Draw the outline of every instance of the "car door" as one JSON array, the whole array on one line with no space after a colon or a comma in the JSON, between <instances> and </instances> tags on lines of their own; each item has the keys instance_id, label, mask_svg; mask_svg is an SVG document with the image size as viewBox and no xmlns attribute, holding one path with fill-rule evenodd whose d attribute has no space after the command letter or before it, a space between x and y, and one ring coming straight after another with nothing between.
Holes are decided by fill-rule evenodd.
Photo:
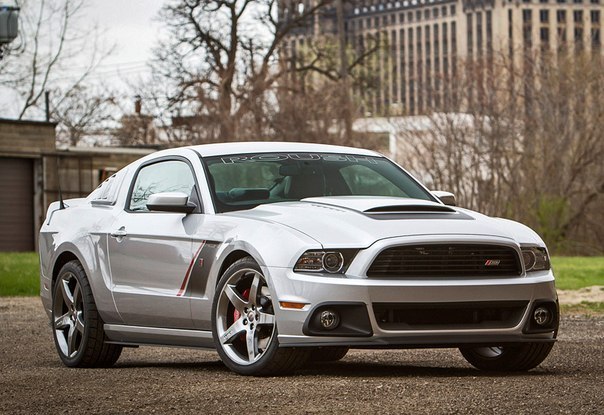
<instances>
[{"instance_id":1,"label":"car door","mask_svg":"<svg viewBox=\"0 0 604 415\"><path fill-rule=\"evenodd\" d=\"M200 205L193 214L165 212L150 212L145 205L151 194L166 192L182 192L192 195L199 206L196 182L192 167L186 158L164 158L141 166L135 175L130 187L125 207L117 216L108 239L108 248L112 280L112 288L116 307L125 324L132 325L177 328L193 328L189 298L182 295L187 282L193 259L192 244L192 216L201 212Z\"/></svg>"}]
</instances>

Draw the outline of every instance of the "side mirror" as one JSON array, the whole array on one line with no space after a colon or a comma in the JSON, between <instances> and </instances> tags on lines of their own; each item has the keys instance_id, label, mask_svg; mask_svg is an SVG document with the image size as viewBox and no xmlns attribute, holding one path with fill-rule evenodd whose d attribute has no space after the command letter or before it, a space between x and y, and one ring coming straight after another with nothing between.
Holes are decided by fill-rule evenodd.
<instances>
[{"instance_id":1,"label":"side mirror","mask_svg":"<svg viewBox=\"0 0 604 415\"><path fill-rule=\"evenodd\" d=\"M146 204L147 208L151 211L186 213L187 214L191 213L196 209L196 205L188 200L190 198L185 193L179 192L165 192L163 193L157 193L150 196Z\"/></svg>"},{"instance_id":2,"label":"side mirror","mask_svg":"<svg viewBox=\"0 0 604 415\"><path fill-rule=\"evenodd\" d=\"M456 203L456 199L454 194L449 192L443 191L434 190L433 189L432 194L442 201L445 205L452 206L457 206Z\"/></svg>"}]
</instances>

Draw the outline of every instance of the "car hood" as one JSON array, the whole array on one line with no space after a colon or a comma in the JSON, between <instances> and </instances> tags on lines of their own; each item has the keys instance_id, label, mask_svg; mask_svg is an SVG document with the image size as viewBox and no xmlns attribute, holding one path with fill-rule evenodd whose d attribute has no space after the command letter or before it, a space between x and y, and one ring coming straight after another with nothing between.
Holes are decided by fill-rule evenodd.
<instances>
[{"instance_id":1,"label":"car hood","mask_svg":"<svg viewBox=\"0 0 604 415\"><path fill-rule=\"evenodd\" d=\"M434 202L405 198L365 196L342 196L309 198L296 202L286 202L261 205L251 210L230 213L230 215L273 222L292 228L309 236L327 248L332 247L346 248L350 247L361 248L367 247L378 240L406 236L433 235L473 235L487 237L507 238L512 242L543 245L543 243L537 234L524 225L512 221L490 217L465 209L446 206Z\"/></svg>"}]
</instances>

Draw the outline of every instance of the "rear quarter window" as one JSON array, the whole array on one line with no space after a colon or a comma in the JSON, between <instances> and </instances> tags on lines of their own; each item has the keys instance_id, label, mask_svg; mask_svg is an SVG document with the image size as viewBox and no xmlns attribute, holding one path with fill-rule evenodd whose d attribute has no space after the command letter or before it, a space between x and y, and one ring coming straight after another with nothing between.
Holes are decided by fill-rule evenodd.
<instances>
[{"instance_id":1,"label":"rear quarter window","mask_svg":"<svg viewBox=\"0 0 604 415\"><path fill-rule=\"evenodd\" d=\"M123 179L127 170L126 167L111 176L101 183L87 198L91 203L106 204L114 204L117 200Z\"/></svg>"}]
</instances>

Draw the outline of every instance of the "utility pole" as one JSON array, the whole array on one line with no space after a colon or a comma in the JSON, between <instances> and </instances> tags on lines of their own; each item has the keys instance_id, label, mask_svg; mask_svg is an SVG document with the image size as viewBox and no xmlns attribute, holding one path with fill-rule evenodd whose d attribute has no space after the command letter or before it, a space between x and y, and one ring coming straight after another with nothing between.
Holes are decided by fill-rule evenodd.
<instances>
[{"instance_id":1,"label":"utility pole","mask_svg":"<svg viewBox=\"0 0 604 415\"><path fill-rule=\"evenodd\" d=\"M338 32L340 65L340 74L343 84L343 115L345 127L345 138L348 143L351 143L353 138L352 123L351 105L350 86L348 68L348 61L346 51L346 36L344 28L344 8L343 4L344 0L336 0L337 28Z\"/></svg>"}]
</instances>

